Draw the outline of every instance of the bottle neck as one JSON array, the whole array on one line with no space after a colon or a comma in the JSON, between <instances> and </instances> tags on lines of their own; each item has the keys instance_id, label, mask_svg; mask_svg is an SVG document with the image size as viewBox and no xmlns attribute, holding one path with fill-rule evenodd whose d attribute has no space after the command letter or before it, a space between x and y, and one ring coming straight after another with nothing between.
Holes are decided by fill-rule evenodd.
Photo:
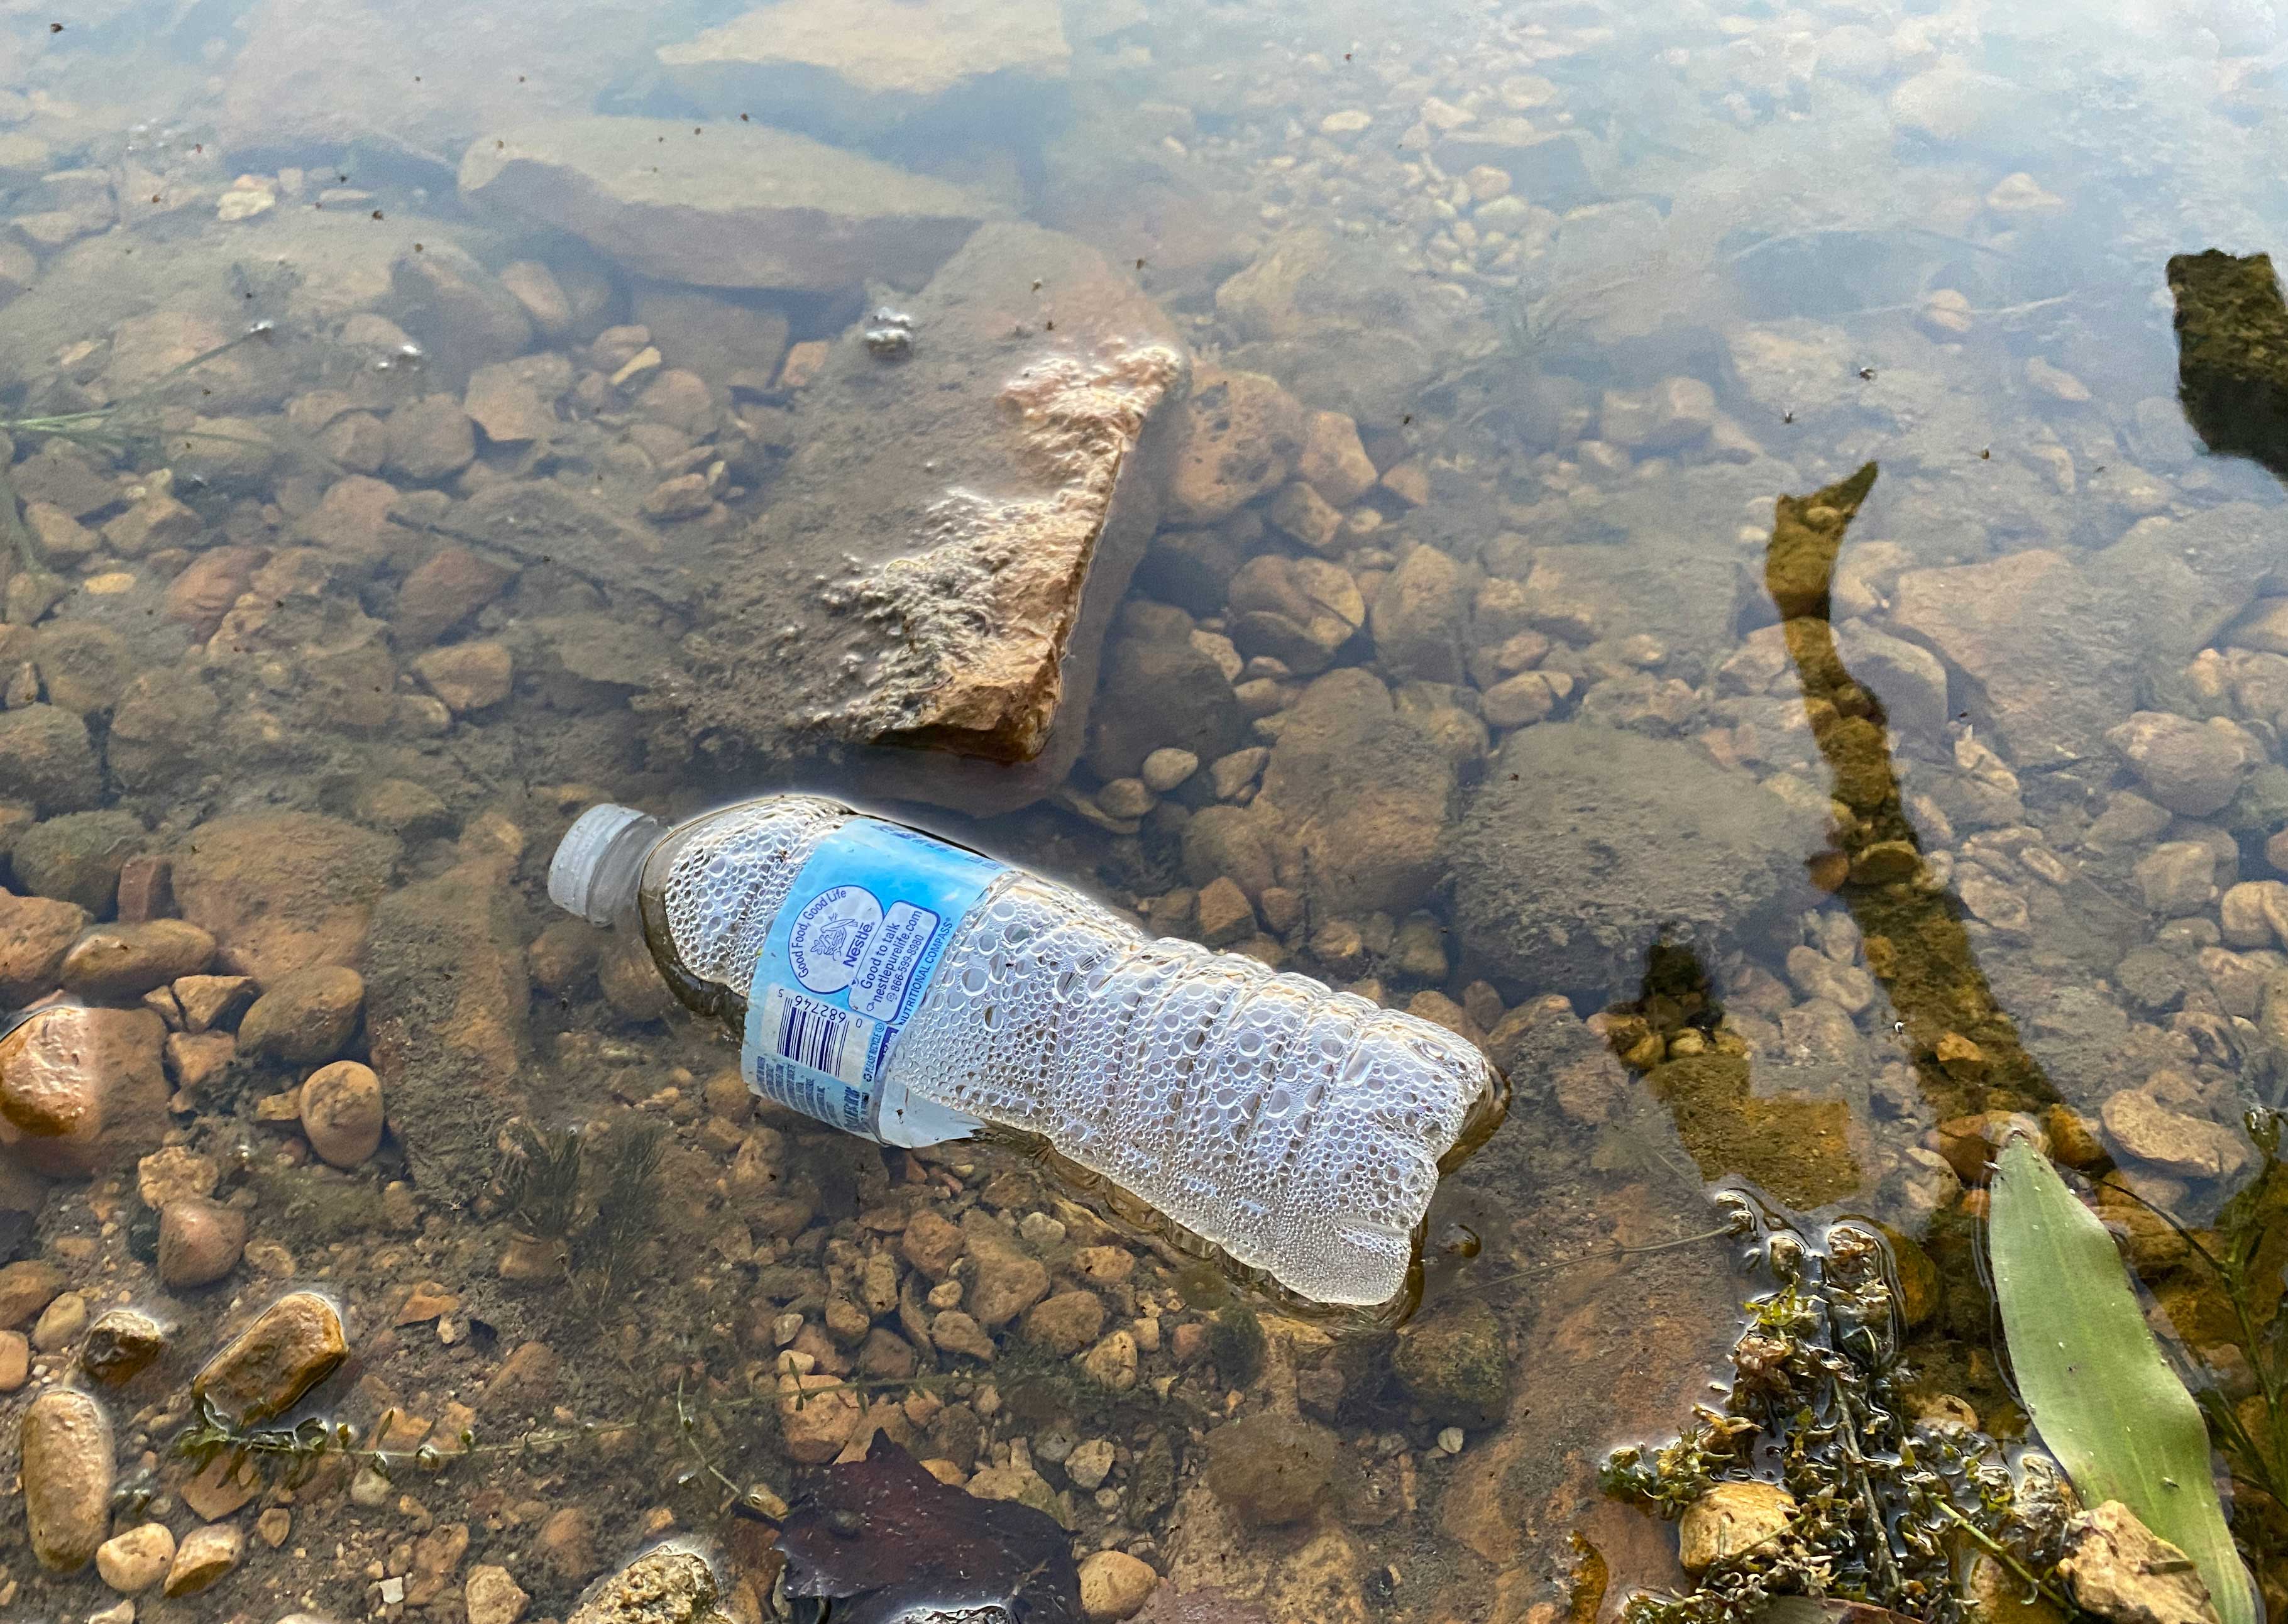
<instances>
[{"instance_id":1,"label":"bottle neck","mask_svg":"<svg viewBox=\"0 0 2288 1624\"><path fill-rule=\"evenodd\" d=\"M661 820L647 816L629 824L614 836L599 859L590 887L588 914L592 921L607 922L616 926L633 920L643 869L648 853L666 830Z\"/></svg>"},{"instance_id":2,"label":"bottle neck","mask_svg":"<svg viewBox=\"0 0 2288 1624\"><path fill-rule=\"evenodd\" d=\"M633 915L645 858L666 829L661 820L626 807L608 804L590 808L569 828L551 863L547 885L551 899L568 912L599 926L614 926Z\"/></svg>"}]
</instances>

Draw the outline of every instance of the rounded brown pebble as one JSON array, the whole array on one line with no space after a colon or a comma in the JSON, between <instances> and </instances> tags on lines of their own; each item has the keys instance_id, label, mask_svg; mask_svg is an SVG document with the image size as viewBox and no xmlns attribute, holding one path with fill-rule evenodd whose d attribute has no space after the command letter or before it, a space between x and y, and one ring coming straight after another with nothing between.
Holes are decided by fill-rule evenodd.
<instances>
[{"instance_id":1,"label":"rounded brown pebble","mask_svg":"<svg viewBox=\"0 0 2288 1624\"><path fill-rule=\"evenodd\" d=\"M640 938L632 945L625 941L607 942L599 952L595 971L606 1002L624 1019L632 1022L663 1021L680 1009L647 951L642 950Z\"/></svg>"},{"instance_id":2,"label":"rounded brown pebble","mask_svg":"<svg viewBox=\"0 0 2288 1624\"><path fill-rule=\"evenodd\" d=\"M1264 1411L1222 1426L1209 1435L1206 1477L1211 1491L1244 1524L1260 1526L1291 1524L1307 1518L1326 1498L1341 1457L1339 1441L1326 1428L1291 1416Z\"/></svg>"},{"instance_id":3,"label":"rounded brown pebble","mask_svg":"<svg viewBox=\"0 0 2288 1624\"><path fill-rule=\"evenodd\" d=\"M90 1327L80 1352L81 1367L91 1379L110 1387L123 1383L145 1369L166 1348L166 1330L148 1314L130 1307L115 1307L99 1315Z\"/></svg>"},{"instance_id":4,"label":"rounded brown pebble","mask_svg":"<svg viewBox=\"0 0 2288 1624\"><path fill-rule=\"evenodd\" d=\"M237 1029L238 1047L242 1053L271 1055L292 1063L318 1064L333 1059L355 1030L365 991L359 972L338 965L316 965L288 973L274 981L247 1010Z\"/></svg>"},{"instance_id":5,"label":"rounded brown pebble","mask_svg":"<svg viewBox=\"0 0 2288 1624\"><path fill-rule=\"evenodd\" d=\"M1141 1609L1159 1582L1159 1576L1149 1565L1122 1551L1108 1549L1093 1552L1079 1565L1078 1580L1082 1611L1092 1624L1112 1624L1130 1618Z\"/></svg>"},{"instance_id":6,"label":"rounded brown pebble","mask_svg":"<svg viewBox=\"0 0 2288 1624\"><path fill-rule=\"evenodd\" d=\"M339 1312L332 1303L313 1292L297 1291L281 1297L209 1363L193 1382L193 1396L210 1398L225 1415L242 1423L266 1420L287 1409L341 1364L349 1352Z\"/></svg>"},{"instance_id":7,"label":"rounded brown pebble","mask_svg":"<svg viewBox=\"0 0 2288 1624\"><path fill-rule=\"evenodd\" d=\"M900 1240L900 1250L905 1260L933 1281L943 1281L962 1255L965 1237L957 1227L934 1210L925 1208L910 1220Z\"/></svg>"},{"instance_id":8,"label":"rounded brown pebble","mask_svg":"<svg viewBox=\"0 0 2288 1624\"><path fill-rule=\"evenodd\" d=\"M65 1288L68 1278L56 1265L41 1259L28 1259L0 1266L0 1327L12 1329L28 1326Z\"/></svg>"},{"instance_id":9,"label":"rounded brown pebble","mask_svg":"<svg viewBox=\"0 0 2288 1624\"><path fill-rule=\"evenodd\" d=\"M385 1122L380 1080L371 1069L355 1061L337 1061L315 1072L303 1083L300 1097L301 1125L313 1150L330 1165L343 1168L354 1168L371 1156L379 1146Z\"/></svg>"},{"instance_id":10,"label":"rounded brown pebble","mask_svg":"<svg viewBox=\"0 0 2288 1624\"><path fill-rule=\"evenodd\" d=\"M2107 1152L2090 1121L2063 1104L2053 1104L2042 1113L2042 1125L2047 1133L2054 1160L2077 1169L2088 1169L2101 1165L2107 1158Z\"/></svg>"},{"instance_id":11,"label":"rounded brown pebble","mask_svg":"<svg viewBox=\"0 0 2288 1624\"><path fill-rule=\"evenodd\" d=\"M587 978L594 973L598 960L600 931L584 920L565 918L550 923L527 948L527 963L536 985L552 995L569 996L582 990Z\"/></svg>"},{"instance_id":12,"label":"rounded brown pebble","mask_svg":"<svg viewBox=\"0 0 2288 1624\"><path fill-rule=\"evenodd\" d=\"M107 1586L120 1594L132 1595L149 1588L165 1576L175 1557L176 1542L171 1530L164 1524L150 1523L133 1527L105 1541L94 1554L99 1573Z\"/></svg>"},{"instance_id":13,"label":"rounded brown pebble","mask_svg":"<svg viewBox=\"0 0 2288 1624\"><path fill-rule=\"evenodd\" d=\"M234 1569L243 1557L244 1534L234 1524L217 1523L196 1527L183 1537L163 1581L164 1595L172 1597L199 1593L213 1586Z\"/></svg>"},{"instance_id":14,"label":"rounded brown pebble","mask_svg":"<svg viewBox=\"0 0 2288 1624\"><path fill-rule=\"evenodd\" d=\"M1680 1563L1688 1573L1699 1574L1720 1562L1760 1546L1786 1531L1797 1506L1793 1496L1778 1485L1758 1481L1717 1482L1685 1509L1679 1525Z\"/></svg>"},{"instance_id":15,"label":"rounded brown pebble","mask_svg":"<svg viewBox=\"0 0 2288 1624\"><path fill-rule=\"evenodd\" d=\"M162 1283L174 1290L204 1286L223 1279L238 1264L249 1233L245 1214L202 1198L182 1198L170 1202L161 1210L156 1263Z\"/></svg>"},{"instance_id":16,"label":"rounded brown pebble","mask_svg":"<svg viewBox=\"0 0 2288 1624\"><path fill-rule=\"evenodd\" d=\"M1071 1355L1095 1340L1101 1330L1107 1314L1102 1300L1092 1292L1076 1289L1056 1294L1037 1303L1024 1315L1022 1324L1027 1340L1059 1355Z\"/></svg>"},{"instance_id":17,"label":"rounded brown pebble","mask_svg":"<svg viewBox=\"0 0 2288 1624\"><path fill-rule=\"evenodd\" d=\"M31 1351L28 1339L21 1331L0 1331L0 1395L11 1394L21 1389L29 1377Z\"/></svg>"},{"instance_id":18,"label":"rounded brown pebble","mask_svg":"<svg viewBox=\"0 0 2288 1624\"><path fill-rule=\"evenodd\" d=\"M83 1333L91 1318L85 1297L76 1291L63 1293L54 1299L36 1319L31 1335L32 1345L41 1352L56 1352L69 1345Z\"/></svg>"},{"instance_id":19,"label":"rounded brown pebble","mask_svg":"<svg viewBox=\"0 0 2288 1624\"><path fill-rule=\"evenodd\" d=\"M27 1526L34 1555L44 1569L60 1573L78 1570L92 1557L108 1532L108 1504L116 1468L111 1422L102 1406L89 1393L57 1387L41 1394L26 1411L20 1437Z\"/></svg>"},{"instance_id":20,"label":"rounded brown pebble","mask_svg":"<svg viewBox=\"0 0 2288 1624\"><path fill-rule=\"evenodd\" d=\"M157 919L139 923L99 925L83 935L67 953L59 976L65 988L91 1000L119 1002L132 999L175 979L203 971L214 955L215 939L209 932L179 919Z\"/></svg>"}]
</instances>

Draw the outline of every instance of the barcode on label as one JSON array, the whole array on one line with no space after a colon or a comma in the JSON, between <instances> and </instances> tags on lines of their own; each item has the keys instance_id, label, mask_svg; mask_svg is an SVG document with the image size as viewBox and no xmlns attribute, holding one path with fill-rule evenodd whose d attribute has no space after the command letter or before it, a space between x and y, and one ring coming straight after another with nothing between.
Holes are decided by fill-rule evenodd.
<instances>
[{"instance_id":1,"label":"barcode on label","mask_svg":"<svg viewBox=\"0 0 2288 1624\"><path fill-rule=\"evenodd\" d=\"M774 1051L782 1058L854 1086L864 1083L868 1052L877 1023L832 1005L779 987L771 994L768 1029L775 1034Z\"/></svg>"}]
</instances>

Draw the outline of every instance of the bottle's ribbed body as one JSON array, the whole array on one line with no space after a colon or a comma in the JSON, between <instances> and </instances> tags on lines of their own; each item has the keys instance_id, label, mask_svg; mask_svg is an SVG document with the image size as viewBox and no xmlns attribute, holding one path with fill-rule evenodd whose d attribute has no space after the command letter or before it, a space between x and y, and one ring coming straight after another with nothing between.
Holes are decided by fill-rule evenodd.
<instances>
[{"instance_id":1,"label":"bottle's ribbed body","mask_svg":"<svg viewBox=\"0 0 2288 1624\"><path fill-rule=\"evenodd\" d=\"M962 917L888 1058L888 1081L910 1096L1032 1137L1300 1296L1328 1304L1382 1305L1404 1291L1442 1158L1484 1132L1503 1105L1503 1081L1475 1047L1448 1030L1241 956L1144 935L1087 899L1018 870L1002 870ZM665 923L670 940L654 945L687 976L724 990L716 1007L743 1014L750 976L806 861L857 813L815 797L779 796L730 807L671 831L644 866L645 916Z\"/></svg>"}]
</instances>

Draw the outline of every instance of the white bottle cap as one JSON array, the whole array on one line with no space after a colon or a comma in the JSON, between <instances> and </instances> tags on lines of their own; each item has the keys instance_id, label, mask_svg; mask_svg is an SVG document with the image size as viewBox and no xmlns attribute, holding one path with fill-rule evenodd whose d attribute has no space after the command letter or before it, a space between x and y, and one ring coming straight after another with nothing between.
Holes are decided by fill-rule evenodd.
<instances>
[{"instance_id":1,"label":"white bottle cap","mask_svg":"<svg viewBox=\"0 0 2288 1624\"><path fill-rule=\"evenodd\" d=\"M598 896L596 884L616 838L647 816L637 810L616 804L600 804L584 812L568 828L551 860L546 885L552 902L566 911L600 925L610 925L624 899Z\"/></svg>"}]
</instances>

